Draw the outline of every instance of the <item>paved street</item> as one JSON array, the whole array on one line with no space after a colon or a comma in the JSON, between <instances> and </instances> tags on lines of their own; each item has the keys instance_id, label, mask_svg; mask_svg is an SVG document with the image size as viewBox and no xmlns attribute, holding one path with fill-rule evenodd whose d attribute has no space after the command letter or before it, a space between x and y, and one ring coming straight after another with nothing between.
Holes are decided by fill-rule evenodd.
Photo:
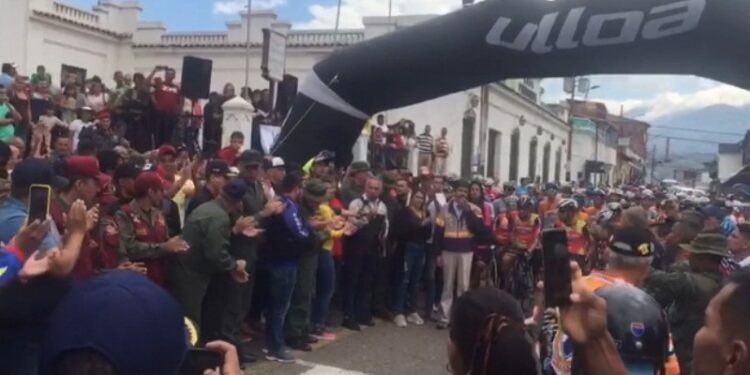
<instances>
[{"instance_id":1,"label":"paved street","mask_svg":"<svg viewBox=\"0 0 750 375\"><path fill-rule=\"evenodd\" d=\"M377 321L377 326L358 332L343 330L336 331L338 337L335 341L318 344L313 352L308 353L294 352L298 360L297 364L284 364L274 363L263 360L246 369L246 374L283 375L333 375L337 374L346 375L368 374L375 375L446 374L446 349L447 331L438 331L433 324L428 323L421 327L413 326L399 328L389 322Z\"/></svg>"}]
</instances>

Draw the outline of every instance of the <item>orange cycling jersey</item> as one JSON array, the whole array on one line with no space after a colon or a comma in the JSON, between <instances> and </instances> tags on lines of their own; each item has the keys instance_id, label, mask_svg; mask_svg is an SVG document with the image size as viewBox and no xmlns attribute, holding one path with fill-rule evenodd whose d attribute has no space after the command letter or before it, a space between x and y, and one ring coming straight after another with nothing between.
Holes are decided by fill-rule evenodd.
<instances>
[{"instance_id":1,"label":"orange cycling jersey","mask_svg":"<svg viewBox=\"0 0 750 375\"><path fill-rule=\"evenodd\" d=\"M540 230L540 223L537 214L531 214L529 218L525 221L521 219L517 214L513 216L512 242L528 250L531 250L539 236Z\"/></svg>"},{"instance_id":2,"label":"orange cycling jersey","mask_svg":"<svg viewBox=\"0 0 750 375\"><path fill-rule=\"evenodd\" d=\"M511 231L510 224L509 215L503 213L503 214L498 215L497 221L495 227L495 238L499 245L506 247L511 245Z\"/></svg>"},{"instance_id":3,"label":"orange cycling jersey","mask_svg":"<svg viewBox=\"0 0 750 375\"><path fill-rule=\"evenodd\" d=\"M585 255L588 245L589 240L586 231L586 222L582 220L576 220L573 226L568 226L563 223L558 223L557 228L565 228L567 235L569 253L576 255Z\"/></svg>"}]
</instances>

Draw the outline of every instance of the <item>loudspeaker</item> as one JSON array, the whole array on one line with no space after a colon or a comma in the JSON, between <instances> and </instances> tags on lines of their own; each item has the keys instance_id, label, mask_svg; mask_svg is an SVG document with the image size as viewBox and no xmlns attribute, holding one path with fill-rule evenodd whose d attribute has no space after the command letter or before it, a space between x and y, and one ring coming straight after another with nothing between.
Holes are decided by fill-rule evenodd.
<instances>
[{"instance_id":1,"label":"loudspeaker","mask_svg":"<svg viewBox=\"0 0 750 375\"><path fill-rule=\"evenodd\" d=\"M276 106L276 111L285 116L292 105L296 97L298 88L298 78L295 76L286 74L284 76L284 80L278 83L278 92Z\"/></svg>"},{"instance_id":2,"label":"loudspeaker","mask_svg":"<svg viewBox=\"0 0 750 375\"><path fill-rule=\"evenodd\" d=\"M193 99L208 99L210 90L212 67L212 60L199 58L191 56L185 56L183 62L181 84L182 93L186 98Z\"/></svg>"}]
</instances>

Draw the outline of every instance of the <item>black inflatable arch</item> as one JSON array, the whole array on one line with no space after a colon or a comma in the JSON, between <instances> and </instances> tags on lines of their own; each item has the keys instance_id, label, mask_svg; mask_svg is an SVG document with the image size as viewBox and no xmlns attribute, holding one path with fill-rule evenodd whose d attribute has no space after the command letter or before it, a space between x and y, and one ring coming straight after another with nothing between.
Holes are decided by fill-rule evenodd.
<instances>
[{"instance_id":1,"label":"black inflatable arch","mask_svg":"<svg viewBox=\"0 0 750 375\"><path fill-rule=\"evenodd\" d=\"M351 149L368 117L375 113L416 103L503 79L529 77L543 78L597 74L688 74L706 77L750 90L750 0L487 0L470 7L336 51L315 66L300 87L299 94L287 117L273 152L291 161L303 162L322 149L335 150L341 165L351 161Z\"/></svg>"}]
</instances>

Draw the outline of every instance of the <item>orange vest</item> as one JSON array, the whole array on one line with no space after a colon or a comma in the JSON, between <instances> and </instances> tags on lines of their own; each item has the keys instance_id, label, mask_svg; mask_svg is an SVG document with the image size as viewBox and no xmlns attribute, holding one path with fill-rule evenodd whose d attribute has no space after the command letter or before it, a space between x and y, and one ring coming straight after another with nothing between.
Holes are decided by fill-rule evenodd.
<instances>
[{"instance_id":1,"label":"orange vest","mask_svg":"<svg viewBox=\"0 0 750 375\"><path fill-rule=\"evenodd\" d=\"M513 215L513 234L512 234L514 243L518 244L530 251L538 238L540 230L540 223L537 215L532 213L527 221L522 221L518 215Z\"/></svg>"},{"instance_id":2,"label":"orange vest","mask_svg":"<svg viewBox=\"0 0 750 375\"><path fill-rule=\"evenodd\" d=\"M585 255L588 245L589 240L585 234L584 229L586 226L586 222L581 220L577 220L573 227L569 227L566 225L561 223L559 227L566 229L568 244L568 249L571 254L576 255Z\"/></svg>"}]
</instances>

